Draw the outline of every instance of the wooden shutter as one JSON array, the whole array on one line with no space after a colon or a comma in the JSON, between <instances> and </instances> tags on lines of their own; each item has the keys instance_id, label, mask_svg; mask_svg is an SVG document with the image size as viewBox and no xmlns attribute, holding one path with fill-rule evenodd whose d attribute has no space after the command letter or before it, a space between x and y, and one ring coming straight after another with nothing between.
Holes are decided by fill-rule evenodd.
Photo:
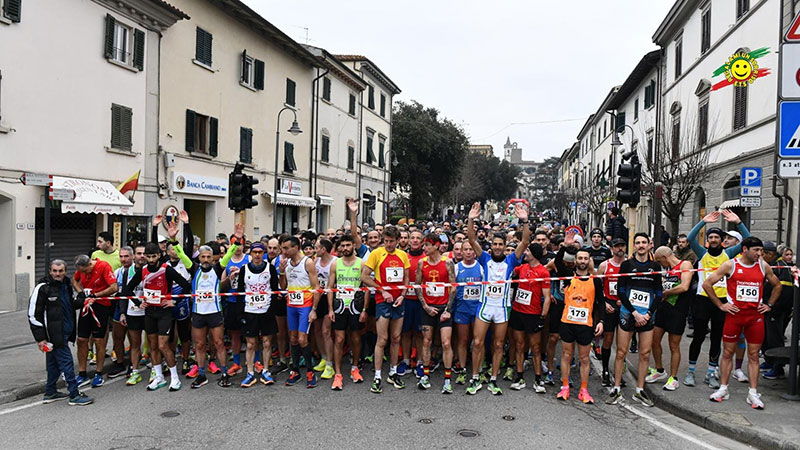
<instances>
[{"instance_id":1,"label":"wooden shutter","mask_svg":"<svg viewBox=\"0 0 800 450\"><path fill-rule=\"evenodd\" d=\"M385 142L383 141L379 141L379 149L378 160L378 164L380 168L384 168L385 166L385 154L384 156L385 148Z\"/></svg>"},{"instance_id":2,"label":"wooden shutter","mask_svg":"<svg viewBox=\"0 0 800 450\"><path fill-rule=\"evenodd\" d=\"M624 133L626 121L626 113L624 112L620 112L617 114L616 125L616 131Z\"/></svg>"},{"instance_id":3,"label":"wooden shutter","mask_svg":"<svg viewBox=\"0 0 800 450\"><path fill-rule=\"evenodd\" d=\"M208 32L198 27L196 28L196 54L195 59L198 61L210 66L212 63L212 44L213 36Z\"/></svg>"},{"instance_id":4,"label":"wooden shutter","mask_svg":"<svg viewBox=\"0 0 800 450\"><path fill-rule=\"evenodd\" d=\"M4 16L8 19L15 23L19 23L21 19L21 4L22 0L5 0L4 5Z\"/></svg>"},{"instance_id":5,"label":"wooden shutter","mask_svg":"<svg viewBox=\"0 0 800 450\"><path fill-rule=\"evenodd\" d=\"M354 115L356 114L356 99L355 95L351 94L350 93L349 100L349 114Z\"/></svg>"},{"instance_id":6,"label":"wooden shutter","mask_svg":"<svg viewBox=\"0 0 800 450\"><path fill-rule=\"evenodd\" d=\"M208 147L210 156L215 157L218 155L218 119L213 117L209 117L209 145Z\"/></svg>"},{"instance_id":7,"label":"wooden shutter","mask_svg":"<svg viewBox=\"0 0 800 450\"><path fill-rule=\"evenodd\" d=\"M134 29L134 50L133 61L134 67L141 71L143 70L144 66L145 38L145 33L138 29Z\"/></svg>"},{"instance_id":8,"label":"wooden shutter","mask_svg":"<svg viewBox=\"0 0 800 450\"><path fill-rule=\"evenodd\" d=\"M285 142L284 149L284 171L291 173L297 170L297 168L293 153L294 145L288 142Z\"/></svg>"},{"instance_id":9,"label":"wooden shutter","mask_svg":"<svg viewBox=\"0 0 800 450\"><path fill-rule=\"evenodd\" d=\"M348 163L347 168L352 170L353 169L354 169L355 152L355 148L349 145L348 150Z\"/></svg>"},{"instance_id":10,"label":"wooden shutter","mask_svg":"<svg viewBox=\"0 0 800 450\"><path fill-rule=\"evenodd\" d=\"M325 77L324 79L323 77L323 92L322 96L324 100L330 101L331 97L331 82L329 78Z\"/></svg>"},{"instance_id":11,"label":"wooden shutter","mask_svg":"<svg viewBox=\"0 0 800 450\"><path fill-rule=\"evenodd\" d=\"M374 88L371 84L368 89L368 106L369 108L374 110L375 108L375 97L374 99L375 90Z\"/></svg>"},{"instance_id":12,"label":"wooden shutter","mask_svg":"<svg viewBox=\"0 0 800 450\"><path fill-rule=\"evenodd\" d=\"M105 58L109 59L113 58L114 52L114 45L115 23L115 19L108 13L105 20L105 31L104 54Z\"/></svg>"},{"instance_id":13,"label":"wooden shutter","mask_svg":"<svg viewBox=\"0 0 800 450\"><path fill-rule=\"evenodd\" d=\"M252 163L252 129L243 127L240 127L240 161L248 164Z\"/></svg>"},{"instance_id":14,"label":"wooden shutter","mask_svg":"<svg viewBox=\"0 0 800 450\"><path fill-rule=\"evenodd\" d=\"M326 135L322 135L322 141L321 160L325 162L329 162L330 142L330 137Z\"/></svg>"},{"instance_id":15,"label":"wooden shutter","mask_svg":"<svg viewBox=\"0 0 800 450\"><path fill-rule=\"evenodd\" d=\"M737 130L745 127L747 123L747 89L746 85L741 87L734 87L734 124L733 129Z\"/></svg>"},{"instance_id":16,"label":"wooden shutter","mask_svg":"<svg viewBox=\"0 0 800 450\"><path fill-rule=\"evenodd\" d=\"M111 148L121 148L121 126L120 109L121 109L119 105L112 104L111 111Z\"/></svg>"},{"instance_id":17,"label":"wooden shutter","mask_svg":"<svg viewBox=\"0 0 800 450\"><path fill-rule=\"evenodd\" d=\"M191 152L195 150L196 121L196 114L194 111L186 109L186 124L185 147L186 151Z\"/></svg>"},{"instance_id":18,"label":"wooden shutter","mask_svg":"<svg viewBox=\"0 0 800 450\"><path fill-rule=\"evenodd\" d=\"M286 104L293 106L295 106L295 89L296 83L292 80L287 78L286 83Z\"/></svg>"},{"instance_id":19,"label":"wooden shutter","mask_svg":"<svg viewBox=\"0 0 800 450\"><path fill-rule=\"evenodd\" d=\"M254 62L254 88L258 90L263 90L265 85L265 65L264 61L259 60L255 59Z\"/></svg>"},{"instance_id":20,"label":"wooden shutter","mask_svg":"<svg viewBox=\"0 0 800 450\"><path fill-rule=\"evenodd\" d=\"M382 94L381 93L380 100L380 115L383 117L385 117L386 104L386 97Z\"/></svg>"},{"instance_id":21,"label":"wooden shutter","mask_svg":"<svg viewBox=\"0 0 800 450\"><path fill-rule=\"evenodd\" d=\"M367 140L367 151L366 160L367 164L372 164L375 160L376 159L374 154L373 147L373 136L368 135Z\"/></svg>"},{"instance_id":22,"label":"wooden shutter","mask_svg":"<svg viewBox=\"0 0 800 450\"><path fill-rule=\"evenodd\" d=\"M122 107L120 116L121 122L121 132L122 130L120 148L126 150L132 150L132 109L124 107Z\"/></svg>"},{"instance_id":23,"label":"wooden shutter","mask_svg":"<svg viewBox=\"0 0 800 450\"><path fill-rule=\"evenodd\" d=\"M245 82L245 83L250 80L247 80L247 58L246 49L242 51L241 58L240 81L241 82Z\"/></svg>"}]
</instances>

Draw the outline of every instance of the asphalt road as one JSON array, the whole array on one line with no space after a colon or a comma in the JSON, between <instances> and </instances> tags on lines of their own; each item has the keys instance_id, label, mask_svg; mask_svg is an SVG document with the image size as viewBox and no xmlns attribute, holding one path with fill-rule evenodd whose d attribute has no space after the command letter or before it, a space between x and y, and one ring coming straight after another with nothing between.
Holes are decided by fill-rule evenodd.
<instances>
[{"instance_id":1,"label":"asphalt road","mask_svg":"<svg viewBox=\"0 0 800 450\"><path fill-rule=\"evenodd\" d=\"M275 386L256 385L250 389L217 387L214 375L209 384L198 390L189 389L189 381L185 379L182 391L170 392L165 388L155 392L145 391L145 382L133 387L125 386L124 378L118 378L97 389L85 389L97 402L87 407L71 407L64 401L42 406L38 398L7 404L0 410L0 427L4 435L0 448L37 449L84 448L89 449L316 448L368 448L376 446L416 448L512 448L593 449L737 449L750 448L674 417L658 409L635 407L626 388L627 406L609 406L602 402L606 395L596 376L591 379L590 390L598 403L585 406L576 400L577 391L568 402L556 401L554 388L548 388L547 394L536 394L530 388L519 392L508 389L509 382L500 381L505 395L493 396L484 389L474 396L465 395L463 386L457 385L454 395L441 395L441 370L433 375L433 387L428 391L417 390L413 374L406 378L408 386L402 391L384 383L384 394L370 394L367 384L354 385L346 378L343 392L330 391L330 381L324 381L315 389L283 386L287 374L280 375ZM463 430L471 431L472 438L459 435ZM166 413L179 413L173 417L162 417ZM368 380L373 374L368 370L364 374Z\"/></svg>"}]
</instances>

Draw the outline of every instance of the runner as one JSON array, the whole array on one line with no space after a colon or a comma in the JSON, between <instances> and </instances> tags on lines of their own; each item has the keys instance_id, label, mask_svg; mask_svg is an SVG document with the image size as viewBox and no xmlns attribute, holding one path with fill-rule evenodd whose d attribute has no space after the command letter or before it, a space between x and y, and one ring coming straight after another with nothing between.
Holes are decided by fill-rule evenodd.
<instances>
[{"instance_id":1,"label":"runner","mask_svg":"<svg viewBox=\"0 0 800 450\"><path fill-rule=\"evenodd\" d=\"M115 356L115 360L108 374L109 379L125 375L129 367L125 360L125 340L127 328L120 321L122 313L121 307L122 301L114 301L112 307L113 312L112 327L113 352ZM118 290L117 293L121 294L122 287L127 283L127 279L135 272L134 260L133 259L134 250L128 246L118 249L118 254L121 266L115 270L114 275L117 281Z\"/></svg>"},{"instance_id":2,"label":"runner","mask_svg":"<svg viewBox=\"0 0 800 450\"><path fill-rule=\"evenodd\" d=\"M118 301L118 307L121 312L119 321L121 327L127 329L127 333L130 344L130 355L131 369L125 385L132 386L142 381L142 378L139 372L139 366L142 353L142 332L144 329L144 319L145 313L144 309L137 306L134 302L124 299ZM139 244L134 251L134 265L127 271L118 272L118 278L119 292L123 292L126 285L131 277L146 264L146 260L144 251L145 247ZM143 297L143 287L141 283L134 290L134 295L138 297ZM121 279L119 275L123 276Z\"/></svg>"},{"instance_id":3,"label":"runner","mask_svg":"<svg viewBox=\"0 0 800 450\"><path fill-rule=\"evenodd\" d=\"M510 286L505 282L509 279L514 268L521 263L522 256L530 241L530 226L524 226L522 240L511 254L504 256L505 239L503 235L496 234L491 243L491 254L483 251L473 228L474 222L480 215L480 204L476 202L469 211L467 228L469 242L476 254L489 282L493 282L485 287L482 293L481 303L474 326L473 349L472 359L473 375L467 393L472 395L482 388L479 373L485 350L484 344L487 333L491 326L493 345L491 375L487 386L492 395L502 395L502 389L498 387L496 381L503 355L503 348L507 329L510 306ZM515 213L521 226L527 224L528 212L521 204L515 204Z\"/></svg>"},{"instance_id":4,"label":"runner","mask_svg":"<svg viewBox=\"0 0 800 450\"><path fill-rule=\"evenodd\" d=\"M419 349L422 338L421 331L421 323L423 315L422 308L415 289L408 289L405 294L405 310L401 340L403 359L398 366L397 372L399 376L405 376L410 368L412 355L419 356ZM417 270L419 263L425 256L423 246L424 237L421 231L416 230L410 233L408 257L410 265L409 272L409 282L412 284L416 283ZM416 373L418 378L422 376L422 365L418 364Z\"/></svg>"},{"instance_id":5,"label":"runner","mask_svg":"<svg viewBox=\"0 0 800 450\"><path fill-rule=\"evenodd\" d=\"M457 338L457 353L460 369L456 378L456 384L466 384L467 368L467 351L475 320L480 305L480 301L482 297L483 285L479 284L472 286L459 286L456 290L456 302L453 320L456 324ZM471 282L481 282L485 280L485 272L482 265L477 263L475 251L471 245L463 245L462 250L463 259L455 267L456 282L460 283Z\"/></svg>"},{"instance_id":6,"label":"runner","mask_svg":"<svg viewBox=\"0 0 800 450\"><path fill-rule=\"evenodd\" d=\"M617 340L617 351L615 363L615 384L607 403L616 404L622 399L621 382L624 371L623 367L634 331L638 337L638 377L633 399L649 407L654 406L652 401L644 390L644 385L651 352L656 311L662 298L663 287L660 273L661 267L649 257L650 236L640 231L634 235L634 257L623 262L620 267L620 274L637 273L637 275L619 277L618 292L621 303Z\"/></svg>"},{"instance_id":7,"label":"runner","mask_svg":"<svg viewBox=\"0 0 800 450\"><path fill-rule=\"evenodd\" d=\"M516 359L516 376L510 389L519 390L524 389L526 385L523 375L524 369L524 353L527 343L533 355L535 379L533 386L534 391L538 393L545 393L542 376L541 332L544 327L544 318L548 314L550 306L550 290L551 286L549 271L540 263L545 254L544 248L538 243L531 243L525 255L528 262L514 269L514 278L534 281L520 282L516 287L509 324L513 331L514 336ZM539 281L535 279L544 279Z\"/></svg>"},{"instance_id":8,"label":"runner","mask_svg":"<svg viewBox=\"0 0 800 450\"><path fill-rule=\"evenodd\" d=\"M182 363L182 367L181 371L182 375L187 375L191 370L193 365L189 359L190 349L192 336L191 329L191 297L176 297L173 309L174 326L174 330L170 335L170 342L173 352L176 352L179 338L181 346L180 352ZM191 259L182 252L179 253L174 244L177 241L167 243L168 264L188 281L192 280L189 270L193 263ZM172 289L172 295L178 295L190 292L190 290L184 291L180 285L173 284Z\"/></svg>"},{"instance_id":9,"label":"runner","mask_svg":"<svg viewBox=\"0 0 800 450\"><path fill-rule=\"evenodd\" d=\"M763 245L761 240L752 236L744 239L741 244L742 250L741 256L723 263L714 273L709 275L703 283L702 287L713 304L726 314L723 336L723 344L724 348L721 365L721 386L710 397L711 401L721 402L729 398L728 383L732 369L732 361L740 334L744 333L747 344L749 383L750 387L746 401L754 409L764 409L764 404L757 390L759 367L759 352L764 339L764 314L772 310L780 295L782 286L769 265L762 261ZM726 279L726 301L724 304L716 294L715 283ZM765 277L773 289L768 300L764 301L762 297Z\"/></svg>"},{"instance_id":10,"label":"runner","mask_svg":"<svg viewBox=\"0 0 800 450\"><path fill-rule=\"evenodd\" d=\"M576 258L579 245L576 239L578 231L573 229L566 232L564 243L554 258L546 267L551 270L551 276L562 278L551 285L551 293L552 303L549 310L548 327L548 339L546 351L548 370L544 380L546 385L555 386L556 382L552 372L556 367L555 352L557 343L560 339L561 320L565 303L565 291L570 282L569 278L575 275Z\"/></svg>"},{"instance_id":11,"label":"runner","mask_svg":"<svg viewBox=\"0 0 800 450\"><path fill-rule=\"evenodd\" d=\"M328 319L332 321L335 335L334 350L334 363L335 373L332 385L332 390L342 390L342 358L346 331L350 330L351 365L350 376L353 383L363 383L363 378L358 367L361 347L361 335L367 315L365 305L365 292L341 289L336 291L329 291L326 296L329 308ZM331 262L330 269L331 276L327 285L329 289L345 288L358 289L361 284L362 261L355 254L354 238L350 235L343 235L339 241L339 247L337 251L339 257Z\"/></svg>"},{"instance_id":12,"label":"runner","mask_svg":"<svg viewBox=\"0 0 800 450\"><path fill-rule=\"evenodd\" d=\"M231 349L233 361L227 371L227 376L233 376L242 372L241 359L241 331L244 308L244 296L238 295L229 295L222 298L224 322L224 328L230 337ZM242 266L250 263L250 256L244 253L247 248L241 244L235 246L234 254L226 265L220 265L225 268L220 284L220 290L230 293L238 292L238 274ZM226 360L219 363L225 364Z\"/></svg>"},{"instance_id":13,"label":"runner","mask_svg":"<svg viewBox=\"0 0 800 450\"><path fill-rule=\"evenodd\" d=\"M317 307L317 315L318 319L314 323L314 332L321 358L317 366L312 369L315 371L322 372L320 379L332 379L335 373L333 361L333 340L331 334L331 330L332 322L329 316L329 307L327 298L320 300ZM320 238L315 246L316 258L315 262L320 288L327 287L330 276L331 265L337 258L330 255L333 248L332 242L324 238Z\"/></svg>"},{"instance_id":14,"label":"runner","mask_svg":"<svg viewBox=\"0 0 800 450\"><path fill-rule=\"evenodd\" d=\"M405 252L396 248L399 232L395 226L387 226L383 233L384 245L372 251L362 269L361 282L366 286L376 288L376 320L377 339L374 351L374 363L375 371L374 378L370 391L374 393L382 393L381 381L383 357L387 341L391 338L389 363L390 370L387 382L399 389L405 388L405 384L397 373L397 367L400 339L405 311L404 297L405 291L396 287L409 284L409 273L410 263ZM371 279L374 273L375 280Z\"/></svg>"},{"instance_id":15,"label":"runner","mask_svg":"<svg viewBox=\"0 0 800 450\"><path fill-rule=\"evenodd\" d=\"M613 256L599 265L598 273L606 276L602 278L605 301L604 332L601 355L602 367L602 378L603 386L608 387L614 386L609 371L609 365L611 353L611 348L618 323L619 323L619 312L621 303L618 294L618 286L619 278L612 275L619 273L620 267L625 258L626 252L626 243L624 239L620 238L616 238L611 241L612 252Z\"/></svg>"},{"instance_id":16,"label":"runner","mask_svg":"<svg viewBox=\"0 0 800 450\"><path fill-rule=\"evenodd\" d=\"M280 293L271 307L274 309L275 318L277 325L277 331L276 336L278 351L278 359L270 370L273 375L277 375L288 370L291 363L290 359L287 318L286 296ZM268 262L276 268L278 275L280 275L281 249L280 245L280 240L276 238L268 239L267 250ZM256 367L261 363L257 360Z\"/></svg>"},{"instance_id":17,"label":"runner","mask_svg":"<svg viewBox=\"0 0 800 450\"><path fill-rule=\"evenodd\" d=\"M601 263L611 258L613 253L603 243L603 230L596 228L591 231L590 238L590 244L587 248L590 254L595 268L599 267Z\"/></svg>"},{"instance_id":18,"label":"runner","mask_svg":"<svg viewBox=\"0 0 800 450\"><path fill-rule=\"evenodd\" d=\"M423 341L421 351L423 366L423 375L418 382L418 388L425 390L430 388L431 354L431 348L434 338L434 329L439 328L444 366L444 384L442 390L443 394L452 394L451 376L453 353L451 344L452 330L451 312L455 299L455 290L451 287L435 283L452 283L455 279L453 261L444 259L439 246L442 242L440 236L430 233L424 242L425 256L418 265L415 278L419 284L425 284L424 288L415 288L417 296L420 300L422 309L424 313L422 317L422 329Z\"/></svg>"},{"instance_id":19,"label":"runner","mask_svg":"<svg viewBox=\"0 0 800 450\"><path fill-rule=\"evenodd\" d=\"M655 259L660 265L662 269L671 271L666 275L662 276L663 288L662 301L656 311L652 350L655 363L655 369L651 369L645 379L646 383L654 383L667 378L667 380L662 389L674 392L678 387L677 373L681 358L680 343L686 324L686 320L690 303L689 289L693 275L691 262L679 260L669 247L663 246L657 249L655 253ZM662 350L661 341L665 333L669 333L668 340L670 352L670 368L668 380L662 361Z\"/></svg>"}]
</instances>

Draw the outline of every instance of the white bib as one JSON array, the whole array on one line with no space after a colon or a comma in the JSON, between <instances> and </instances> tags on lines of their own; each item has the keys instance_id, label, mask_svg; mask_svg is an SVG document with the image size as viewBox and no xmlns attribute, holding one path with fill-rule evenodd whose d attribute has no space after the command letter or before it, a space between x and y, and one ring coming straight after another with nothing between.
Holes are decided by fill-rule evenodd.
<instances>
[{"instance_id":1,"label":"white bib","mask_svg":"<svg viewBox=\"0 0 800 450\"><path fill-rule=\"evenodd\" d=\"M581 307L569 306L567 313L567 320L579 323L588 324L589 314L589 309Z\"/></svg>"},{"instance_id":2,"label":"white bib","mask_svg":"<svg viewBox=\"0 0 800 450\"><path fill-rule=\"evenodd\" d=\"M467 286L463 288L463 300L473 301L480 300L481 292L481 286Z\"/></svg>"},{"instance_id":3,"label":"white bib","mask_svg":"<svg viewBox=\"0 0 800 450\"><path fill-rule=\"evenodd\" d=\"M290 292L288 295L288 304L291 305L299 306L303 305L304 301L304 297L303 292L300 292L296 291L294 292Z\"/></svg>"},{"instance_id":4,"label":"white bib","mask_svg":"<svg viewBox=\"0 0 800 450\"><path fill-rule=\"evenodd\" d=\"M750 303L758 303L761 299L760 290L760 286L741 285L737 285L736 293L738 301Z\"/></svg>"},{"instance_id":5,"label":"white bib","mask_svg":"<svg viewBox=\"0 0 800 450\"><path fill-rule=\"evenodd\" d=\"M630 303L635 307L650 308L650 296L647 292L631 289L629 296Z\"/></svg>"},{"instance_id":6,"label":"white bib","mask_svg":"<svg viewBox=\"0 0 800 450\"><path fill-rule=\"evenodd\" d=\"M388 267L385 269L386 275L386 281L392 283L397 283L403 281L404 273L403 267Z\"/></svg>"},{"instance_id":7,"label":"white bib","mask_svg":"<svg viewBox=\"0 0 800 450\"><path fill-rule=\"evenodd\" d=\"M445 287L441 285L433 285L430 284L426 285L426 294L431 297L440 297L444 296L445 291Z\"/></svg>"},{"instance_id":8,"label":"white bib","mask_svg":"<svg viewBox=\"0 0 800 450\"><path fill-rule=\"evenodd\" d=\"M618 281L609 281L608 285L609 295L615 296L618 295L617 287L618 285Z\"/></svg>"},{"instance_id":9,"label":"white bib","mask_svg":"<svg viewBox=\"0 0 800 450\"><path fill-rule=\"evenodd\" d=\"M532 295L531 291L526 290L522 289L518 289L515 301L520 304L523 305L530 305L531 303L531 299Z\"/></svg>"},{"instance_id":10,"label":"white bib","mask_svg":"<svg viewBox=\"0 0 800 450\"><path fill-rule=\"evenodd\" d=\"M152 304L157 305L161 304L161 295L162 295L160 290L145 289L143 289L143 295L147 298L145 300L148 304Z\"/></svg>"}]
</instances>

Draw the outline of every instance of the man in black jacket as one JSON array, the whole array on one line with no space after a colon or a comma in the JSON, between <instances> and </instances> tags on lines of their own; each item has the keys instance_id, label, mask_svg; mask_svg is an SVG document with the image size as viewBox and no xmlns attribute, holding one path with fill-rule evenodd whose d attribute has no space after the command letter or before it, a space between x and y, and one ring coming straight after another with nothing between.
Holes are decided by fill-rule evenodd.
<instances>
[{"instance_id":1,"label":"man in black jacket","mask_svg":"<svg viewBox=\"0 0 800 450\"><path fill-rule=\"evenodd\" d=\"M46 353L47 379L43 403L49 403L69 397L69 405L90 405L94 400L79 391L75 376L72 354L67 343L76 341L76 321L75 310L82 306L82 302L75 303L71 284L66 277L66 264L61 260L53 260L50 265L49 272L35 287L29 301L28 317L32 333L41 351ZM63 372L69 392L69 396L57 391L57 381Z\"/></svg>"},{"instance_id":2,"label":"man in black jacket","mask_svg":"<svg viewBox=\"0 0 800 450\"><path fill-rule=\"evenodd\" d=\"M628 237L627 227L625 227L625 218L621 214L620 208L614 207L609 210L608 215L609 219L607 224L606 233L606 240L610 242L612 240L616 238L624 239L627 243Z\"/></svg>"}]
</instances>

